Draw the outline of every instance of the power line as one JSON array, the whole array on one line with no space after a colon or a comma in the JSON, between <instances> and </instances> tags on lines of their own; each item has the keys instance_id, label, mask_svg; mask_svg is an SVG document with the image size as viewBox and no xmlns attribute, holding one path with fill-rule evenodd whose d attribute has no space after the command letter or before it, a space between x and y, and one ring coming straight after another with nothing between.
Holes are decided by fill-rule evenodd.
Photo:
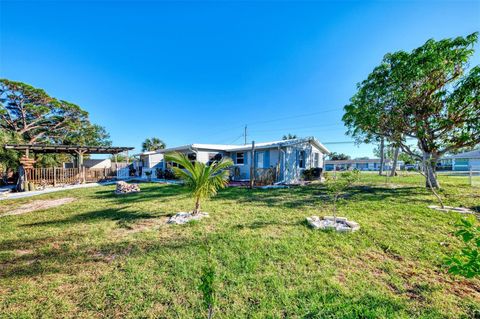
<instances>
[{"instance_id":1,"label":"power line","mask_svg":"<svg viewBox=\"0 0 480 319\"><path fill-rule=\"evenodd\" d=\"M322 144L327 145L342 144L355 144L355 142L353 141L341 141L337 142L322 142Z\"/></svg>"},{"instance_id":2,"label":"power line","mask_svg":"<svg viewBox=\"0 0 480 319\"><path fill-rule=\"evenodd\" d=\"M331 109L324 110L322 111L314 112L310 113L298 114L294 116L289 116L273 119L258 121L256 121L248 123L248 124L253 125L251 124L267 123L284 120L298 118L315 115L318 115L327 113L340 110L337 108L333 108Z\"/></svg>"},{"instance_id":3,"label":"power line","mask_svg":"<svg viewBox=\"0 0 480 319\"><path fill-rule=\"evenodd\" d=\"M293 128L281 128L270 130L253 130L250 132L263 133L273 132L282 131L290 131L301 130L319 128L324 128L340 126L338 124L334 124L332 125L323 125L305 126Z\"/></svg>"}]
</instances>

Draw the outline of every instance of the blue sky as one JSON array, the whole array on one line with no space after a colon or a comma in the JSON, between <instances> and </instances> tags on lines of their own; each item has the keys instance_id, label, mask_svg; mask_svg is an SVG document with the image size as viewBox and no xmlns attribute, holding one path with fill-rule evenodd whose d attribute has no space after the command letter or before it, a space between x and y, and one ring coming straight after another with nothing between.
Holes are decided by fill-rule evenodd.
<instances>
[{"instance_id":1,"label":"blue sky","mask_svg":"<svg viewBox=\"0 0 480 319\"><path fill-rule=\"evenodd\" d=\"M350 141L341 122L342 108L354 93L356 83L364 79L387 52L414 49L430 38L438 39L468 34L480 30L480 1L436 1L414 2L409 1L267 2L93 2L26 2L1 0L0 5L0 77L25 82L44 89L53 96L76 103L88 111L92 121L106 127L115 145L139 147L146 137L159 136L170 146L194 143L243 143L243 126L248 124L248 140L262 141L277 140L287 133L308 136L314 135L323 142L337 142ZM330 150L348 153L352 156L372 156L370 145L328 144ZM478 46L473 62L480 63Z\"/></svg>"}]
</instances>

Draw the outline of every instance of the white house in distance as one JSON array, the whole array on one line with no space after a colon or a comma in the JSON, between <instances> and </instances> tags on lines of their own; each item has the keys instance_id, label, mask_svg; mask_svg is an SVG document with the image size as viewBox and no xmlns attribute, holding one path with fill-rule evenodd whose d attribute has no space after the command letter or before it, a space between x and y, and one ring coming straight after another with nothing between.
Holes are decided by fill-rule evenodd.
<instances>
[{"instance_id":1,"label":"white house in distance","mask_svg":"<svg viewBox=\"0 0 480 319\"><path fill-rule=\"evenodd\" d=\"M258 170L273 168L278 170L276 183L294 183L301 180L303 170L311 168L324 168L324 157L331 152L314 137L296 139L259 143L255 143L254 154L254 167ZM138 154L139 160L136 164L138 169L142 169L142 176L149 170L154 170L158 168L163 169L167 169L167 164L164 160L164 154L175 152L187 154L192 161L199 161L205 163L225 157L231 158L234 164L232 180L245 181L250 180L250 168L252 164L252 145L199 144L192 144L164 149L152 152L146 152Z\"/></svg>"},{"instance_id":2,"label":"white house in distance","mask_svg":"<svg viewBox=\"0 0 480 319\"><path fill-rule=\"evenodd\" d=\"M376 158L377 159L364 159L342 160L325 160L325 171L342 170L351 170L355 169L363 171L379 171L380 165L381 160ZM387 159L384 162L384 170L390 170L393 164L391 160ZM397 168L398 170L404 165L403 161L397 161Z\"/></svg>"},{"instance_id":3,"label":"white house in distance","mask_svg":"<svg viewBox=\"0 0 480 319\"><path fill-rule=\"evenodd\" d=\"M445 157L440 160L440 168L448 170L459 171L468 171L472 170L476 171L480 171L480 149L471 151L457 154Z\"/></svg>"}]
</instances>

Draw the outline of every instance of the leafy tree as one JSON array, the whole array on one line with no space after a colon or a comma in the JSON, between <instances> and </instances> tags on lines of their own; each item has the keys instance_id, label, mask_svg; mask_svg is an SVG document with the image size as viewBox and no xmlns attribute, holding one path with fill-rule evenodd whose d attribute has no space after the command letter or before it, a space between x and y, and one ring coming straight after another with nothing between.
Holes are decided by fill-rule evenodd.
<instances>
[{"instance_id":1,"label":"leafy tree","mask_svg":"<svg viewBox=\"0 0 480 319\"><path fill-rule=\"evenodd\" d=\"M344 194L346 190L359 180L360 176L360 173L357 169L352 171L346 171L341 173L340 176L334 175L328 175L325 185L328 192L332 196L333 206L333 211L334 221L336 225L337 211L337 203L340 197L340 196Z\"/></svg>"},{"instance_id":2,"label":"leafy tree","mask_svg":"<svg viewBox=\"0 0 480 319\"><path fill-rule=\"evenodd\" d=\"M449 256L446 260L446 264L448 265L450 273L463 276L469 278L480 276L480 226L476 225L475 218L462 218L456 225L458 229L455 233L456 236L460 238L463 243L463 249L452 256Z\"/></svg>"},{"instance_id":3,"label":"leafy tree","mask_svg":"<svg viewBox=\"0 0 480 319\"><path fill-rule=\"evenodd\" d=\"M154 151L167 148L166 147L166 145L161 139L154 137L150 138L147 138L142 144L142 150L143 152L148 151Z\"/></svg>"},{"instance_id":4,"label":"leafy tree","mask_svg":"<svg viewBox=\"0 0 480 319\"><path fill-rule=\"evenodd\" d=\"M287 135L283 135L282 139L285 140L289 140L298 138L297 137L297 135L296 134L292 134L288 133Z\"/></svg>"},{"instance_id":5,"label":"leafy tree","mask_svg":"<svg viewBox=\"0 0 480 319\"><path fill-rule=\"evenodd\" d=\"M351 157L343 153L331 152L329 155L329 160L350 160L351 158Z\"/></svg>"},{"instance_id":6,"label":"leafy tree","mask_svg":"<svg viewBox=\"0 0 480 319\"><path fill-rule=\"evenodd\" d=\"M180 167L174 167L172 168L176 177L182 179L190 190L195 200L195 207L192 214L198 214L200 211L200 201L215 195L219 188L224 188L228 183L228 179L229 173L227 169L234 164L230 159L224 158L219 161L215 161L209 165L197 161L191 162L187 155L179 153L170 153L165 156L165 161L177 163Z\"/></svg>"},{"instance_id":7,"label":"leafy tree","mask_svg":"<svg viewBox=\"0 0 480 319\"><path fill-rule=\"evenodd\" d=\"M51 97L43 90L21 82L12 81L5 79L0 79L0 128L3 133L3 143L22 143L31 144L35 143L52 144L76 144L102 146L111 144L108 134L103 127L90 123L88 113L75 104ZM50 154L46 155L39 155L37 159L39 164L47 166L53 166L65 160L65 155ZM1 159L9 167L17 166L18 153L13 151L1 151L3 155L10 154L8 160ZM8 141L4 138L8 136Z\"/></svg>"},{"instance_id":8,"label":"leafy tree","mask_svg":"<svg viewBox=\"0 0 480 319\"><path fill-rule=\"evenodd\" d=\"M0 79L0 127L5 130L19 134L25 142L29 144L48 141L54 143L62 142L67 134L78 129L83 123L88 122L88 113L75 104L60 100L51 97L43 90L35 88L25 83L12 81L5 79Z\"/></svg>"},{"instance_id":9,"label":"leafy tree","mask_svg":"<svg viewBox=\"0 0 480 319\"><path fill-rule=\"evenodd\" d=\"M472 147L478 143L480 139L480 66L475 66L468 71L468 62L474 52L473 46L477 42L478 32L464 37L460 37L438 41L429 40L422 46L410 52L401 51L386 55L380 65L376 67L366 80L359 84L357 93L351 98L351 103L346 106L343 120L348 129L348 133L360 141L369 142L380 137L384 138L398 146L405 152L423 163L426 179L426 186L440 187L435 170L437 161L442 155L464 147ZM407 139L415 139L420 155L407 143Z\"/></svg>"}]
</instances>

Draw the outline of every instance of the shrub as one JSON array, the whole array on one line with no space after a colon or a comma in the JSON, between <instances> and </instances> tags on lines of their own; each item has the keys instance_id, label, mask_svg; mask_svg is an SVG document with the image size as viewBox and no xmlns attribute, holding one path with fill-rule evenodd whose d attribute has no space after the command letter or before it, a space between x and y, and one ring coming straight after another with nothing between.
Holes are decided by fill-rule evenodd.
<instances>
[{"instance_id":1,"label":"shrub","mask_svg":"<svg viewBox=\"0 0 480 319\"><path fill-rule=\"evenodd\" d=\"M472 217L470 218L463 218L456 224L457 230L454 234L461 239L463 246L461 250L452 256L451 256L446 259L446 263L449 268L449 273L463 276L467 278L472 278L480 275L480 226L476 226L476 220Z\"/></svg>"},{"instance_id":2,"label":"shrub","mask_svg":"<svg viewBox=\"0 0 480 319\"><path fill-rule=\"evenodd\" d=\"M307 181L310 181L318 179L321 177L322 168L312 168L308 169L305 169L302 174L303 175L303 179Z\"/></svg>"}]
</instances>

